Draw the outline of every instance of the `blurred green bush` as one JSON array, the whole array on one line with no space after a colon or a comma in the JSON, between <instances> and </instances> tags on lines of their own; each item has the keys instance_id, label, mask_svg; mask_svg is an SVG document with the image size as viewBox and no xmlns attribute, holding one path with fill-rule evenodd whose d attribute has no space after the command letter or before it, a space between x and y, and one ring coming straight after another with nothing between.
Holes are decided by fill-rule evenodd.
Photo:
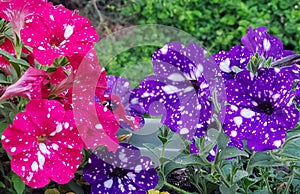
<instances>
[{"instance_id":1,"label":"blurred green bush","mask_svg":"<svg viewBox=\"0 0 300 194\"><path fill-rule=\"evenodd\" d=\"M300 52L300 1L296 0L287 1L277 0L273 0L269 1L265 0L251 0L247 1L237 0L164 0L124 0L121 7L114 6L113 12L118 12L124 17L124 21L129 22L129 25L156 24L161 24L174 27L184 31L190 34L199 40L203 47L211 53L216 53L221 50L229 50L233 45L241 44L240 40L243 35L245 35L249 26L255 28L261 26L266 26L270 34L281 39L286 49L294 50L296 52ZM151 56L158 47L150 46L151 47L144 46L137 48L133 48L120 54L111 60L108 66L106 66L108 74L117 75L124 75L124 72L131 71L130 67L135 67L132 71L133 73L126 77L130 79L134 79L134 84L138 83L142 76L139 72L143 72L143 68L151 68L149 65L136 67L136 64L151 64Z\"/></svg>"},{"instance_id":2,"label":"blurred green bush","mask_svg":"<svg viewBox=\"0 0 300 194\"><path fill-rule=\"evenodd\" d=\"M249 26L257 27L262 26L266 26L270 34L279 37L283 42L286 49L290 49L296 51L300 51L300 2L297 0L286 1L278 0L251 0L247 1L237 0L168 0L126 0L125 7L121 10L124 15L131 18L131 24L162 24L175 27L185 31L198 38L206 49L214 53L223 50L227 50L236 44L240 44L240 39L246 32Z\"/></svg>"}]
</instances>

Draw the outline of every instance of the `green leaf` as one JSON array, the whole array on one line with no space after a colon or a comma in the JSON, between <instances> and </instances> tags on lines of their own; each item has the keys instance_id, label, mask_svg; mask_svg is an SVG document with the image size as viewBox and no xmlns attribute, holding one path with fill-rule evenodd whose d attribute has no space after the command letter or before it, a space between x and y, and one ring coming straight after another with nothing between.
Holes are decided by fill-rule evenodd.
<instances>
[{"instance_id":1,"label":"green leaf","mask_svg":"<svg viewBox=\"0 0 300 194\"><path fill-rule=\"evenodd\" d=\"M215 140L216 142L220 134L220 132L216 129L212 128L208 130L207 129L207 134L209 138L209 140L214 142Z\"/></svg>"},{"instance_id":2,"label":"green leaf","mask_svg":"<svg viewBox=\"0 0 300 194\"><path fill-rule=\"evenodd\" d=\"M203 161L198 155L194 154L188 154L190 155L186 155L176 158L174 161L175 163L186 166L197 165L204 165L204 162Z\"/></svg>"},{"instance_id":3,"label":"green leaf","mask_svg":"<svg viewBox=\"0 0 300 194\"><path fill-rule=\"evenodd\" d=\"M249 175L247 171L243 170L237 170L237 171L233 177L233 182L235 183L239 181L245 177L247 177Z\"/></svg>"},{"instance_id":4,"label":"green leaf","mask_svg":"<svg viewBox=\"0 0 300 194\"><path fill-rule=\"evenodd\" d=\"M267 189L265 188L262 190L256 190L251 193L253 194L265 194L269 193Z\"/></svg>"},{"instance_id":5,"label":"green leaf","mask_svg":"<svg viewBox=\"0 0 300 194\"><path fill-rule=\"evenodd\" d=\"M55 188L51 189L47 189L45 192L45 194L60 194L60 192Z\"/></svg>"},{"instance_id":6,"label":"green leaf","mask_svg":"<svg viewBox=\"0 0 300 194\"><path fill-rule=\"evenodd\" d=\"M5 188L6 187L4 183L0 181L0 188Z\"/></svg>"},{"instance_id":7,"label":"green leaf","mask_svg":"<svg viewBox=\"0 0 300 194\"><path fill-rule=\"evenodd\" d=\"M13 173L12 176L12 180L14 188L17 193L18 194L22 194L24 192L25 188L25 184L18 175L17 175Z\"/></svg>"},{"instance_id":8,"label":"green leaf","mask_svg":"<svg viewBox=\"0 0 300 194\"><path fill-rule=\"evenodd\" d=\"M229 188L225 185L223 183L220 187L220 192L223 194L233 194L238 193L236 192L239 187L235 184Z\"/></svg>"},{"instance_id":9,"label":"green leaf","mask_svg":"<svg viewBox=\"0 0 300 194\"><path fill-rule=\"evenodd\" d=\"M229 138L226 134L222 133L220 133L217 139L217 142L219 149L223 150L224 149L227 147L227 144L229 140Z\"/></svg>"},{"instance_id":10,"label":"green leaf","mask_svg":"<svg viewBox=\"0 0 300 194\"><path fill-rule=\"evenodd\" d=\"M167 163L164 165L164 172L163 172L165 176L167 176L176 169L184 168L187 166L179 164L172 161Z\"/></svg>"},{"instance_id":11,"label":"green leaf","mask_svg":"<svg viewBox=\"0 0 300 194\"><path fill-rule=\"evenodd\" d=\"M161 152L158 148L157 150L157 146L154 145L149 143L144 143L143 146L145 147L158 158L160 158L160 154Z\"/></svg>"},{"instance_id":12,"label":"green leaf","mask_svg":"<svg viewBox=\"0 0 300 194\"><path fill-rule=\"evenodd\" d=\"M219 158L219 160L222 160L235 157L240 156L248 157L248 155L245 151L237 149L237 148L230 146L226 147L225 149L221 150Z\"/></svg>"},{"instance_id":13,"label":"green leaf","mask_svg":"<svg viewBox=\"0 0 300 194\"><path fill-rule=\"evenodd\" d=\"M253 157L251 159L249 163L249 167L269 167L276 166L280 166L283 164L280 161L276 160L272 157L268 151L264 151L266 152L255 152Z\"/></svg>"},{"instance_id":14,"label":"green leaf","mask_svg":"<svg viewBox=\"0 0 300 194\"><path fill-rule=\"evenodd\" d=\"M295 159L300 160L300 151L299 153L300 147L300 140L298 139L294 139L296 140L289 141L285 146L283 149L284 150L280 153L280 157L281 156L289 157Z\"/></svg>"},{"instance_id":15,"label":"green leaf","mask_svg":"<svg viewBox=\"0 0 300 194\"><path fill-rule=\"evenodd\" d=\"M84 191L82 187L78 185L75 181L71 180L68 184L67 182L67 186L73 191L75 192L73 193L80 194L84 194ZM54 194L54 192L58 192L56 191L51 192Z\"/></svg>"},{"instance_id":16,"label":"green leaf","mask_svg":"<svg viewBox=\"0 0 300 194\"><path fill-rule=\"evenodd\" d=\"M1 137L3 132L8 126L8 124L6 123L0 123L0 137Z\"/></svg>"},{"instance_id":17,"label":"green leaf","mask_svg":"<svg viewBox=\"0 0 300 194\"><path fill-rule=\"evenodd\" d=\"M159 178L158 183L155 188L159 190L163 187L165 182L165 178L164 174L160 171L158 173Z\"/></svg>"}]
</instances>

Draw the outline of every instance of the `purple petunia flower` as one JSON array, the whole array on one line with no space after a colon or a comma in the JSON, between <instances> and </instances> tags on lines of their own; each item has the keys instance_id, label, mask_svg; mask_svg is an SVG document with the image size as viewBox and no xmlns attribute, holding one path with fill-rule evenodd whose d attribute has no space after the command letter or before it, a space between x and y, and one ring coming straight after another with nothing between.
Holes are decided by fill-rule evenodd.
<instances>
[{"instance_id":1,"label":"purple petunia flower","mask_svg":"<svg viewBox=\"0 0 300 194\"><path fill-rule=\"evenodd\" d=\"M286 135L286 130L293 129L299 120L299 113L292 102L294 98L294 91L291 91L293 84L293 76L289 72L280 70L275 68L259 68L256 77L251 72L244 70L237 74L235 79L227 81L227 97L229 105L227 107L226 114L223 126L225 132L233 141L241 141L246 139L249 149L256 151L261 151L275 149L279 148L284 143Z\"/></svg>"},{"instance_id":2,"label":"purple petunia flower","mask_svg":"<svg viewBox=\"0 0 300 194\"><path fill-rule=\"evenodd\" d=\"M107 76L107 84L109 89L110 90L106 92L111 96L110 102L111 106L119 106L117 107L111 107L114 108L113 112L115 113L118 118L120 122L120 127L123 128L129 128L133 130L136 130L140 128L144 125L144 118L140 115L144 114L134 108L129 106L129 98L131 93L129 81L126 78L118 76Z\"/></svg>"},{"instance_id":3,"label":"purple petunia flower","mask_svg":"<svg viewBox=\"0 0 300 194\"><path fill-rule=\"evenodd\" d=\"M115 153L109 152L105 150L100 151L100 150L94 152L91 156L88 162L85 166L83 171L83 175L86 181L92 184L91 193L94 194L98 193L117 194L121 193L132 194L145 194L147 190L153 189L158 182L158 176L156 171L152 165L150 158L146 157L140 155L140 150L132 145L124 143L120 143L118 149Z\"/></svg>"},{"instance_id":4,"label":"purple petunia flower","mask_svg":"<svg viewBox=\"0 0 300 194\"><path fill-rule=\"evenodd\" d=\"M227 80L234 78L237 72L235 67L242 69L246 69L247 65L250 60L251 56L254 56L256 52L262 57L266 59L271 57L273 62L277 60L285 57L294 54L294 52L289 50L284 50L282 42L276 37L269 35L266 30L266 27L260 27L254 30L250 26L248 32L241 40L244 46L235 46L229 51L221 51L217 54L212 55L216 62L219 66L223 77Z\"/></svg>"},{"instance_id":5,"label":"purple petunia flower","mask_svg":"<svg viewBox=\"0 0 300 194\"><path fill-rule=\"evenodd\" d=\"M145 78L140 84L139 88L134 91L130 98L131 106L136 106L140 105L148 114L155 116L162 115L162 123L169 127L173 131L182 135L187 139L192 140L194 135L201 136L205 134L207 128L207 124L211 120L213 109L211 101L209 99L212 87L214 83L212 78L215 78L217 67L213 59L207 59L205 50L193 43L185 47L181 43L173 42L156 51L152 57L153 66L155 75Z\"/></svg>"}]
</instances>

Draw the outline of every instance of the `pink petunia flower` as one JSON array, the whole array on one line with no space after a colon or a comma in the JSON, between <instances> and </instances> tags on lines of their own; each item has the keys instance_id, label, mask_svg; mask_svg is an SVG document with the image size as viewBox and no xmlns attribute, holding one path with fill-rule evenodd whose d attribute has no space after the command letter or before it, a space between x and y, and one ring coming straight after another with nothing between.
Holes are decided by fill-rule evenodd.
<instances>
[{"instance_id":1,"label":"pink petunia flower","mask_svg":"<svg viewBox=\"0 0 300 194\"><path fill-rule=\"evenodd\" d=\"M40 99L44 96L45 96L44 92L48 92L44 90L46 85L49 81L47 80L48 74L43 70L41 70L31 67L27 69L27 70L17 82L7 87L1 88L4 92L0 98L0 101L6 100L13 97L18 96L25 97L31 99Z\"/></svg>"},{"instance_id":2,"label":"pink petunia flower","mask_svg":"<svg viewBox=\"0 0 300 194\"><path fill-rule=\"evenodd\" d=\"M99 65L98 59L94 49L92 49L83 59L77 71L72 90L73 90L72 102L73 108L74 117L79 133L81 134L87 148L95 148L102 145L106 146L110 151L115 151L118 147L118 140L116 136L116 133L119 128L120 124L116 119L114 115L107 107L100 105L95 102L95 92L101 96L107 88L106 78L105 73L105 69Z\"/></svg>"},{"instance_id":3,"label":"pink petunia flower","mask_svg":"<svg viewBox=\"0 0 300 194\"><path fill-rule=\"evenodd\" d=\"M18 0L0 0L0 18L2 18L6 20L11 22L13 30L19 35L20 35L20 29L23 27L25 18L29 15L34 13L34 12L38 7L45 6L47 2L47 0L28 0L24 1Z\"/></svg>"},{"instance_id":4,"label":"pink petunia flower","mask_svg":"<svg viewBox=\"0 0 300 194\"><path fill-rule=\"evenodd\" d=\"M65 56L69 57L75 54L80 54L84 55L92 48L94 42L98 41L98 36L96 31L93 27L88 19L77 14L77 12L73 12L62 6L54 6L49 3L48 6L41 7L37 13L28 17L26 19L25 25L21 32L22 39L26 45L33 47L33 53L37 61L44 65L52 64L55 58Z\"/></svg>"},{"instance_id":5,"label":"pink petunia flower","mask_svg":"<svg viewBox=\"0 0 300 194\"><path fill-rule=\"evenodd\" d=\"M45 186L52 180L60 184L66 184L72 179L81 161L81 151L83 147L83 144L75 127L72 111L65 111L61 104L57 101L53 100L32 100L27 104L25 112L18 113L15 118L14 123L7 128L3 133L2 138L2 145L7 152L12 155L11 166L12 170L21 177L21 178L28 186L36 188Z\"/></svg>"}]
</instances>

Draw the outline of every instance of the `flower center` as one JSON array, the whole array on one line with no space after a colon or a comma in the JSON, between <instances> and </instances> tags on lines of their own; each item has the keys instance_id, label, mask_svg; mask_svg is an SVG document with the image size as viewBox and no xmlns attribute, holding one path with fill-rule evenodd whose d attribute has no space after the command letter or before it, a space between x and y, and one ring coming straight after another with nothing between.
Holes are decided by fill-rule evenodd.
<instances>
[{"instance_id":1,"label":"flower center","mask_svg":"<svg viewBox=\"0 0 300 194\"><path fill-rule=\"evenodd\" d=\"M267 113L265 114L270 115L274 112L274 108L273 108L271 103L268 101L264 102L258 103L258 109L262 112Z\"/></svg>"},{"instance_id":2,"label":"flower center","mask_svg":"<svg viewBox=\"0 0 300 194\"><path fill-rule=\"evenodd\" d=\"M121 177L119 178L126 176L126 171L125 173L124 169L117 167L113 170L113 172L112 173L114 177Z\"/></svg>"},{"instance_id":3,"label":"flower center","mask_svg":"<svg viewBox=\"0 0 300 194\"><path fill-rule=\"evenodd\" d=\"M47 135L45 134L40 135L37 139L38 143L46 143L47 137Z\"/></svg>"},{"instance_id":4,"label":"flower center","mask_svg":"<svg viewBox=\"0 0 300 194\"><path fill-rule=\"evenodd\" d=\"M235 72L231 71L229 74L229 75L233 80L235 78L236 74Z\"/></svg>"},{"instance_id":5,"label":"flower center","mask_svg":"<svg viewBox=\"0 0 300 194\"><path fill-rule=\"evenodd\" d=\"M54 48L59 46L63 41L64 39L62 37L56 36L53 35L50 41L50 45Z\"/></svg>"},{"instance_id":6,"label":"flower center","mask_svg":"<svg viewBox=\"0 0 300 194\"><path fill-rule=\"evenodd\" d=\"M191 80L189 81L193 84L192 85L194 88L196 92L197 94L198 92L200 88L200 87L197 80Z\"/></svg>"},{"instance_id":7,"label":"flower center","mask_svg":"<svg viewBox=\"0 0 300 194\"><path fill-rule=\"evenodd\" d=\"M111 111L113 111L117 109L118 107L118 103L113 101L114 100L109 100L101 102L101 105L105 106Z\"/></svg>"}]
</instances>

